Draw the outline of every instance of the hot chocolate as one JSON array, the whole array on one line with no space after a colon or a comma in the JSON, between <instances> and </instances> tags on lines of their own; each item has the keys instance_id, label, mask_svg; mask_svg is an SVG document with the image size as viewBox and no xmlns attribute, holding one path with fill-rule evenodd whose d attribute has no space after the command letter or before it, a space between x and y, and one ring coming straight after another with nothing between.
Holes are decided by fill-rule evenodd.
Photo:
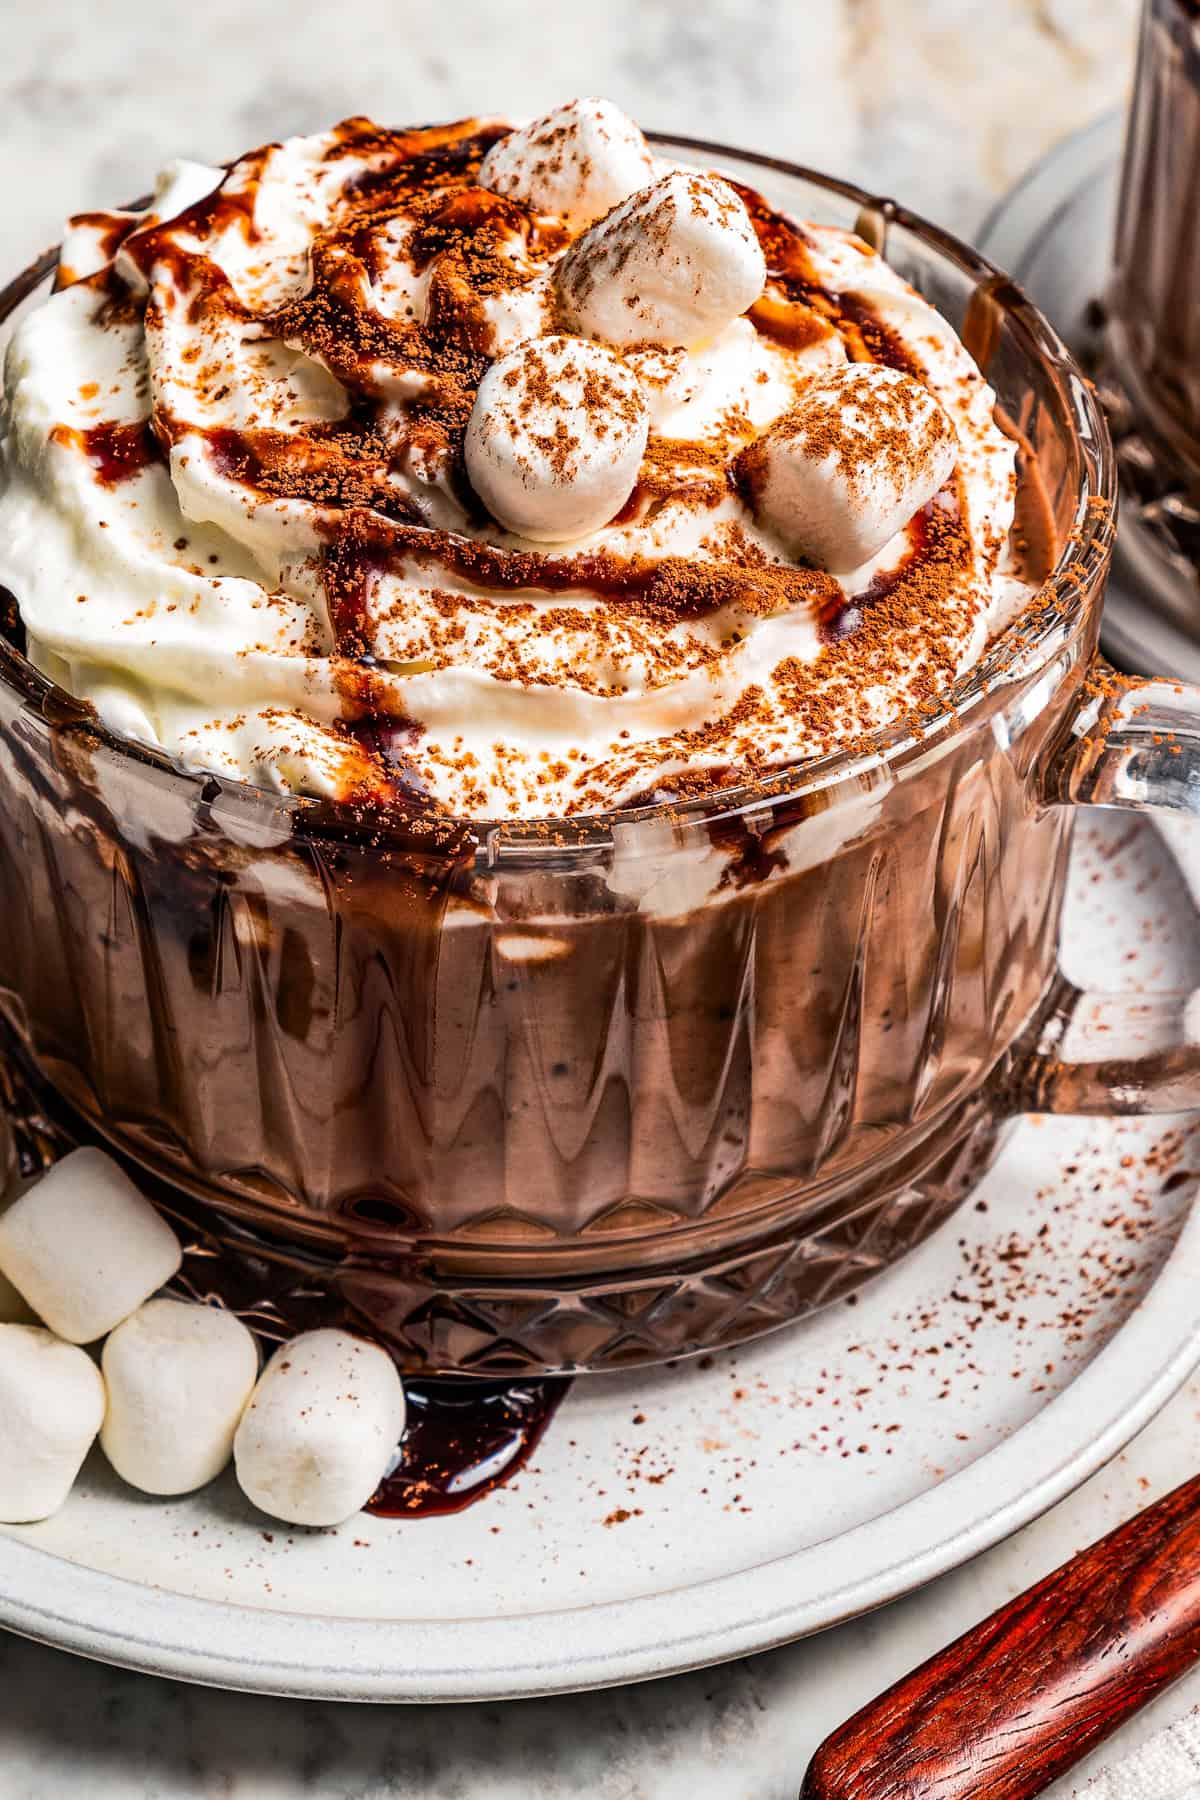
<instances>
[{"instance_id":1,"label":"hot chocolate","mask_svg":"<svg viewBox=\"0 0 1200 1800\"><path fill-rule=\"evenodd\" d=\"M317 1256L312 1278L422 1370L493 1375L639 1362L753 1334L852 1288L950 1210L995 1133L992 1082L1051 990L1068 818L1045 804L1038 773L1074 705L1079 663L1056 685L1002 628L1042 576L1014 522L1018 460L1045 480L1052 530L1089 532L1068 387L1001 329L995 356L1021 431L999 429L991 389L947 320L850 225L808 224L770 204L746 161L699 173L594 102L536 121L389 133L359 120L210 171L175 169L148 214L89 216L68 236L55 294L20 324L9 357L0 570L14 597L14 642L0 645L0 1011L34 1067L76 1113L149 1168ZM976 280L907 226L909 255L963 316ZM1074 585L1062 630L1091 632Z\"/></svg>"}]
</instances>

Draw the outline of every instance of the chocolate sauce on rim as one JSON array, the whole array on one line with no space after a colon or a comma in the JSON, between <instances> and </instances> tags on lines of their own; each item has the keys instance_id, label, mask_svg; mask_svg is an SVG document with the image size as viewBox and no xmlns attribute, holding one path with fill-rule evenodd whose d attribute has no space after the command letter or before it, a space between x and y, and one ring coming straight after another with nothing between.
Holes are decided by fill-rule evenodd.
<instances>
[{"instance_id":1,"label":"chocolate sauce on rim","mask_svg":"<svg viewBox=\"0 0 1200 1800\"><path fill-rule=\"evenodd\" d=\"M528 1462L571 1384L568 1379L529 1380L510 1384L416 1379L406 1382L407 1423L397 1462L368 1503L366 1511L385 1517L432 1517L460 1512L512 1478Z\"/></svg>"}]
</instances>

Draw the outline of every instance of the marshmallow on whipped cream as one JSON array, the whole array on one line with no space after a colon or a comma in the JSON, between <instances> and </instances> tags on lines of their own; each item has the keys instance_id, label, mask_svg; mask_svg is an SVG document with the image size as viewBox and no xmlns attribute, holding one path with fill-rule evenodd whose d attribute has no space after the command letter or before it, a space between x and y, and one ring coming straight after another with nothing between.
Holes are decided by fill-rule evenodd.
<instances>
[{"instance_id":1,"label":"marshmallow on whipped cream","mask_svg":"<svg viewBox=\"0 0 1200 1800\"><path fill-rule=\"evenodd\" d=\"M578 338L561 336L530 340L493 363L481 380L465 435L465 463L474 488L495 519L506 529L533 540L562 543L599 529L620 510L634 486L648 437L648 408L633 372L611 350Z\"/></svg>"},{"instance_id":2,"label":"marshmallow on whipped cream","mask_svg":"<svg viewBox=\"0 0 1200 1800\"><path fill-rule=\"evenodd\" d=\"M573 100L531 123L509 132L485 155L478 174L479 186L528 204L540 213L556 215L574 228L583 228L605 215L629 195L653 182L655 171L650 149L638 126L609 101L585 98Z\"/></svg>"},{"instance_id":3,"label":"marshmallow on whipped cream","mask_svg":"<svg viewBox=\"0 0 1200 1800\"><path fill-rule=\"evenodd\" d=\"M949 479L957 458L956 436L944 409L921 382L896 369L853 362L817 378L801 391L795 407L740 456L740 472L752 495L756 517L795 554L833 572L855 570L877 555Z\"/></svg>"},{"instance_id":4,"label":"marshmallow on whipped cream","mask_svg":"<svg viewBox=\"0 0 1200 1800\"><path fill-rule=\"evenodd\" d=\"M631 197L572 244L554 272L560 313L575 330L613 345L653 344L688 347L703 342L748 309L762 293L766 276L766 259L743 201L729 184L713 176L676 170Z\"/></svg>"}]
</instances>

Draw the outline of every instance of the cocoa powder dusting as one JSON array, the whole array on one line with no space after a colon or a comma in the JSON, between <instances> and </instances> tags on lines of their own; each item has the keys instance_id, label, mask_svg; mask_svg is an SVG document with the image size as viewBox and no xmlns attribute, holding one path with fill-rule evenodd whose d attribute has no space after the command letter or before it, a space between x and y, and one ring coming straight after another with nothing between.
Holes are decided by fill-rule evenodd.
<instances>
[{"instance_id":1,"label":"cocoa powder dusting","mask_svg":"<svg viewBox=\"0 0 1200 1800\"><path fill-rule=\"evenodd\" d=\"M546 267L571 241L567 227L477 183L481 160L505 129L471 120L423 130L391 131L354 118L337 127L324 161L334 175L350 156L370 164L346 175L308 252L309 278L287 299L255 307L191 244L220 229L256 242L256 189L270 146L239 164L239 175L170 224L133 233L116 217L110 228L144 272L166 268L191 320L216 335L224 323L303 352L335 377L347 396L343 416L281 427L268 422L219 429L158 409L149 429L98 427L88 448L100 481L114 481L185 443L246 492L248 506L297 499L311 504L322 546L311 564L327 598L337 688L361 750L385 770L412 729L378 660L382 640L401 673L455 668L467 654L492 678L534 686L549 682L601 697L723 671L753 622L792 612L813 622L823 647L813 661L784 655L769 675L702 719L639 746L613 738L627 791L657 795L656 769L690 763L669 784L676 798L758 778L779 764L780 722L811 751L854 743L877 726L870 692L892 682L918 716L955 678L954 658L969 618L973 551L953 488L912 522L899 566L855 596L824 572L772 560L738 513L754 489L761 448L746 409L729 409L709 438L695 441L652 432L635 488L615 523L651 528L662 509L693 511L700 523L698 552L686 556L504 547L473 535L489 523L466 478L462 438L481 378L496 352L494 303L528 303L551 329ZM818 279L806 230L739 186L768 263L768 288L747 315L761 338L796 357L839 337L848 355L921 375L909 350L860 296L832 291ZM901 394L880 398L869 421L870 453L898 477L926 452L931 426ZM796 377L797 407L776 427L801 433L811 456L836 458L853 486L864 455L864 433L804 401L808 372ZM534 337L523 360L523 418L553 407L554 390ZM593 423L638 402L599 375L587 375L582 402ZM569 480L578 444L562 417L537 442L559 479ZM576 775L567 812L608 805L604 764ZM421 317L385 294L396 259L425 284ZM652 348L661 368L645 375L644 392L678 372L681 353ZM596 270L586 257L570 257L568 278L582 295ZM719 191L699 176L682 202L704 211ZM645 230L667 237L676 201L668 194ZM466 755L449 742L429 752L467 775ZM462 514L461 528L435 524L445 495ZM552 163L563 151L549 133L538 152ZM123 304L109 273L109 303Z\"/></svg>"}]
</instances>

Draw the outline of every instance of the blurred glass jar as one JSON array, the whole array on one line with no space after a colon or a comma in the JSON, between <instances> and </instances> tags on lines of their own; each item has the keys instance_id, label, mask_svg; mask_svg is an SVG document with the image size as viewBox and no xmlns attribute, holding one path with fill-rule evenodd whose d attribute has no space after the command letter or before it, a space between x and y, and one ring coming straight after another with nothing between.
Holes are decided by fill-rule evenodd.
<instances>
[{"instance_id":1,"label":"blurred glass jar","mask_svg":"<svg viewBox=\"0 0 1200 1800\"><path fill-rule=\"evenodd\" d=\"M1170 498L1162 524L1171 531L1176 549L1200 564L1200 9L1195 0L1145 0L1133 97L1127 131L1118 210L1113 276L1109 296L1109 369L1132 408L1134 426L1142 442L1145 481L1132 483L1138 500Z\"/></svg>"}]
</instances>

